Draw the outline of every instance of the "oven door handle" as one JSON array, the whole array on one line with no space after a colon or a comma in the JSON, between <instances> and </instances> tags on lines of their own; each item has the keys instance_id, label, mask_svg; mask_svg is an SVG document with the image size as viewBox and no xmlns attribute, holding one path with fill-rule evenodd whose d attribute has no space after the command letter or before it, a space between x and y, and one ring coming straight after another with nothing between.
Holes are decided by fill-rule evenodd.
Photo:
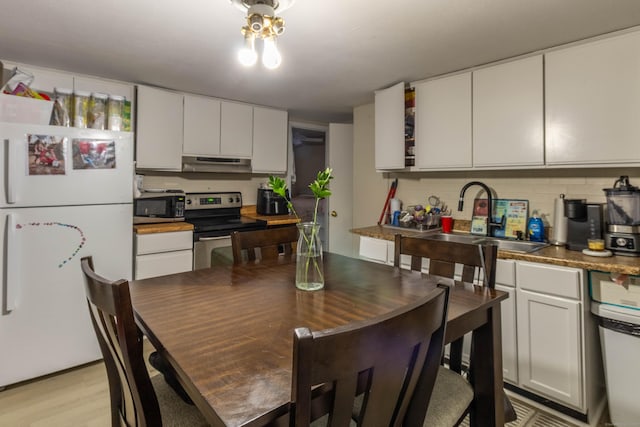
<instances>
[{"instance_id":1,"label":"oven door handle","mask_svg":"<svg viewBox=\"0 0 640 427\"><path fill-rule=\"evenodd\" d=\"M198 241L210 241L217 240L230 239L230 236L220 236L216 237L200 237L199 236Z\"/></svg>"}]
</instances>

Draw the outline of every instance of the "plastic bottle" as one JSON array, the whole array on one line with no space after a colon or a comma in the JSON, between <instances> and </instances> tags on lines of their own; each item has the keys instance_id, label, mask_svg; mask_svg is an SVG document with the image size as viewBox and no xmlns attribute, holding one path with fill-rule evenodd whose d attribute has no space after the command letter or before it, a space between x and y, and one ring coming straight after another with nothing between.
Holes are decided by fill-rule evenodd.
<instances>
[{"instance_id":1,"label":"plastic bottle","mask_svg":"<svg viewBox=\"0 0 640 427\"><path fill-rule=\"evenodd\" d=\"M107 125L109 130L118 131L123 131L123 108L125 99L123 96L115 95L110 95L108 101L108 105L107 110L108 118Z\"/></svg>"},{"instance_id":2,"label":"plastic bottle","mask_svg":"<svg viewBox=\"0 0 640 427\"><path fill-rule=\"evenodd\" d=\"M87 123L89 128L104 130L106 126L106 107L108 95L103 93L92 92L89 101L88 114L87 119Z\"/></svg>"},{"instance_id":3,"label":"plastic bottle","mask_svg":"<svg viewBox=\"0 0 640 427\"><path fill-rule=\"evenodd\" d=\"M529 220L527 226L527 232L530 241L537 242L544 242L544 225L542 219L538 215L537 211L533 211L533 216Z\"/></svg>"},{"instance_id":4,"label":"plastic bottle","mask_svg":"<svg viewBox=\"0 0 640 427\"><path fill-rule=\"evenodd\" d=\"M54 90L55 100L52 117L50 125L64 126L68 127L71 126L71 120L73 109L73 91L70 89L56 87Z\"/></svg>"}]
</instances>

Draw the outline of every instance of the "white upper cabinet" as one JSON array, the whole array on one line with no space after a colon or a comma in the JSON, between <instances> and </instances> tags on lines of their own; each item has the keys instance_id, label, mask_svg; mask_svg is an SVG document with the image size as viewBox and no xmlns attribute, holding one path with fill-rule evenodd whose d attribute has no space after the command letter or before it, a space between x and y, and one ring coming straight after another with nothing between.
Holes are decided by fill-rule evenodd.
<instances>
[{"instance_id":1,"label":"white upper cabinet","mask_svg":"<svg viewBox=\"0 0 640 427\"><path fill-rule=\"evenodd\" d=\"M259 173L285 173L287 169L287 153L288 115L286 111L260 107L253 107L253 142L252 171Z\"/></svg>"},{"instance_id":2,"label":"white upper cabinet","mask_svg":"<svg viewBox=\"0 0 640 427\"><path fill-rule=\"evenodd\" d=\"M183 123L183 94L166 90L143 86L137 86L137 93L136 163L136 168L175 171L180 171L182 159Z\"/></svg>"},{"instance_id":3,"label":"white upper cabinet","mask_svg":"<svg viewBox=\"0 0 640 427\"><path fill-rule=\"evenodd\" d=\"M377 170L400 169L405 168L405 94L405 87L404 83L399 83L389 88L375 92L375 166Z\"/></svg>"},{"instance_id":4,"label":"white upper cabinet","mask_svg":"<svg viewBox=\"0 0 640 427\"><path fill-rule=\"evenodd\" d=\"M473 167L539 166L544 165L543 102L543 64L542 55L530 57L485 68L473 72Z\"/></svg>"},{"instance_id":5,"label":"white upper cabinet","mask_svg":"<svg viewBox=\"0 0 640 427\"><path fill-rule=\"evenodd\" d=\"M196 95L184 94L184 138L182 151L184 155L193 156L221 156L220 145L221 103L218 99Z\"/></svg>"},{"instance_id":6,"label":"white upper cabinet","mask_svg":"<svg viewBox=\"0 0 640 427\"><path fill-rule=\"evenodd\" d=\"M227 156L232 156L236 158L246 158L250 159L252 156L253 134L253 109L252 105L223 101L221 103L221 123L220 146L220 151Z\"/></svg>"},{"instance_id":7,"label":"white upper cabinet","mask_svg":"<svg viewBox=\"0 0 640 427\"><path fill-rule=\"evenodd\" d=\"M472 164L472 115L471 92L471 71L460 74L419 83L415 85L416 95L415 129L416 139L415 151L416 159L416 169L439 169L470 168Z\"/></svg>"},{"instance_id":8,"label":"white upper cabinet","mask_svg":"<svg viewBox=\"0 0 640 427\"><path fill-rule=\"evenodd\" d=\"M640 163L640 123L638 119L640 110L640 31L571 47L545 54L546 140L546 162L550 165L575 165L634 164Z\"/></svg>"}]
</instances>

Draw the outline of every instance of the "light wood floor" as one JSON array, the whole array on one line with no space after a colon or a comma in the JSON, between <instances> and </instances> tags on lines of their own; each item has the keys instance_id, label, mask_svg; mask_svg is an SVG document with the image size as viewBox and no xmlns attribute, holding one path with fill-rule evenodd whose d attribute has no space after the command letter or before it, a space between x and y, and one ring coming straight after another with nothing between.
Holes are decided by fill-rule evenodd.
<instances>
[{"instance_id":1,"label":"light wood floor","mask_svg":"<svg viewBox=\"0 0 640 427\"><path fill-rule=\"evenodd\" d=\"M88 365L13 386L9 386L6 390L0 392L0 426L5 427L110 427L110 414L108 388L106 373L103 362L96 362ZM573 420L564 423L555 417L553 422L539 420L535 422L522 419L508 426L532 426L576 427L585 425ZM153 348L145 339L145 361ZM148 365L151 376L158 375L157 371ZM597 426L608 426L604 419ZM538 406L538 413L547 413Z\"/></svg>"},{"instance_id":2,"label":"light wood floor","mask_svg":"<svg viewBox=\"0 0 640 427\"><path fill-rule=\"evenodd\" d=\"M87 365L44 377L31 381L8 387L0 393L0 427L110 427L111 423L110 417L109 396L107 378L103 362L96 362ZM145 340L145 360L154 348ZM157 371L148 365L151 376L158 375Z\"/></svg>"}]
</instances>

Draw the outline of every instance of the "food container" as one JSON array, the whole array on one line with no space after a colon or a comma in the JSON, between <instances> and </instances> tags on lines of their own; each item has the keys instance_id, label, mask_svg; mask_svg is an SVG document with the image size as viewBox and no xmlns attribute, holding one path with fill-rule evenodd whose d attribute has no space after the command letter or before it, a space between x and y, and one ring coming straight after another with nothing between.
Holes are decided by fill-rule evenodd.
<instances>
[{"instance_id":1,"label":"food container","mask_svg":"<svg viewBox=\"0 0 640 427\"><path fill-rule=\"evenodd\" d=\"M73 112L73 126L79 128L87 128L88 114L90 92L82 91L76 90L78 91L74 91Z\"/></svg>"},{"instance_id":2,"label":"food container","mask_svg":"<svg viewBox=\"0 0 640 427\"><path fill-rule=\"evenodd\" d=\"M50 122L52 114L53 101L49 101L12 95L4 94L0 93L0 122L21 123L48 125Z\"/></svg>"},{"instance_id":3,"label":"food container","mask_svg":"<svg viewBox=\"0 0 640 427\"><path fill-rule=\"evenodd\" d=\"M88 122L88 127L93 129L97 129L104 130L106 126L106 111L108 95L107 94L94 92L91 95L89 102L88 114L87 118Z\"/></svg>"},{"instance_id":4,"label":"food container","mask_svg":"<svg viewBox=\"0 0 640 427\"><path fill-rule=\"evenodd\" d=\"M109 130L118 131L123 131L123 110L125 97L117 95L111 95L108 99L107 112L108 116L107 125Z\"/></svg>"},{"instance_id":5,"label":"food container","mask_svg":"<svg viewBox=\"0 0 640 427\"><path fill-rule=\"evenodd\" d=\"M604 251L605 249L605 241L602 239L589 239L587 240L588 244L588 249L591 251Z\"/></svg>"},{"instance_id":6,"label":"food container","mask_svg":"<svg viewBox=\"0 0 640 427\"><path fill-rule=\"evenodd\" d=\"M628 176L622 176L615 181L613 188L604 189L607 200L607 208L609 224L616 225L640 225L640 188L630 185Z\"/></svg>"},{"instance_id":7,"label":"food container","mask_svg":"<svg viewBox=\"0 0 640 427\"><path fill-rule=\"evenodd\" d=\"M54 105L50 123L51 125L64 126L68 127L71 126L71 120L73 108L73 92L71 89L55 87L54 90Z\"/></svg>"}]
</instances>

